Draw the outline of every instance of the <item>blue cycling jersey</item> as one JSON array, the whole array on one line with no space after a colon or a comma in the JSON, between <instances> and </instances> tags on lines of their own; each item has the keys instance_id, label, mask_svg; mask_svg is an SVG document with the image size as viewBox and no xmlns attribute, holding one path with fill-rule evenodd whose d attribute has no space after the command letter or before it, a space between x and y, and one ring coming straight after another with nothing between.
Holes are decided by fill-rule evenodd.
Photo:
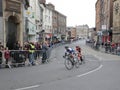
<instances>
[{"instance_id":1,"label":"blue cycling jersey","mask_svg":"<svg viewBox=\"0 0 120 90\"><path fill-rule=\"evenodd\" d=\"M68 48L67 51L69 53L74 53L75 52L72 48Z\"/></svg>"}]
</instances>

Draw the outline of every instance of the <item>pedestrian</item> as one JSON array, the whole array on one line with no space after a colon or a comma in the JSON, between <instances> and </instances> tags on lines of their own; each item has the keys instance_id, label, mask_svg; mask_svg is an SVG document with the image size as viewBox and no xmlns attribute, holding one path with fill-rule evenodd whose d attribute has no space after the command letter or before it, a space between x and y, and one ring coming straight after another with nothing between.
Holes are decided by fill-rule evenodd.
<instances>
[{"instance_id":1,"label":"pedestrian","mask_svg":"<svg viewBox=\"0 0 120 90\"><path fill-rule=\"evenodd\" d=\"M111 51L111 42L109 40L107 43L109 54Z\"/></svg>"},{"instance_id":2,"label":"pedestrian","mask_svg":"<svg viewBox=\"0 0 120 90\"><path fill-rule=\"evenodd\" d=\"M1 45L0 50L0 69L2 65L1 65L3 62L3 55L4 47L5 46Z\"/></svg>"},{"instance_id":3,"label":"pedestrian","mask_svg":"<svg viewBox=\"0 0 120 90\"><path fill-rule=\"evenodd\" d=\"M101 43L103 49L104 46L104 42Z\"/></svg>"},{"instance_id":4,"label":"pedestrian","mask_svg":"<svg viewBox=\"0 0 120 90\"><path fill-rule=\"evenodd\" d=\"M6 47L4 51L4 57L6 61L5 62L6 66L5 64L5 67L8 68L8 62L10 58L10 50L9 52L8 47Z\"/></svg>"},{"instance_id":5,"label":"pedestrian","mask_svg":"<svg viewBox=\"0 0 120 90\"><path fill-rule=\"evenodd\" d=\"M113 53L115 53L115 48L116 46L114 42L112 42L111 47L111 53L115 54Z\"/></svg>"},{"instance_id":6,"label":"pedestrian","mask_svg":"<svg viewBox=\"0 0 120 90\"><path fill-rule=\"evenodd\" d=\"M31 42L29 45L29 61L31 65L35 65L35 61L34 63L35 57L34 55L35 51L35 47L34 43Z\"/></svg>"},{"instance_id":7,"label":"pedestrian","mask_svg":"<svg viewBox=\"0 0 120 90\"><path fill-rule=\"evenodd\" d=\"M1 69L2 59L2 50L0 46L0 67Z\"/></svg>"},{"instance_id":8,"label":"pedestrian","mask_svg":"<svg viewBox=\"0 0 120 90\"><path fill-rule=\"evenodd\" d=\"M47 58L47 52L48 48L47 43L44 42L42 46L42 63L45 63Z\"/></svg>"},{"instance_id":9,"label":"pedestrian","mask_svg":"<svg viewBox=\"0 0 120 90\"><path fill-rule=\"evenodd\" d=\"M16 42L14 45L14 50L19 50L20 48L20 43L21 42L17 41Z\"/></svg>"},{"instance_id":10,"label":"pedestrian","mask_svg":"<svg viewBox=\"0 0 120 90\"><path fill-rule=\"evenodd\" d=\"M117 55L119 55L120 57L120 44L118 44L117 49Z\"/></svg>"}]
</instances>

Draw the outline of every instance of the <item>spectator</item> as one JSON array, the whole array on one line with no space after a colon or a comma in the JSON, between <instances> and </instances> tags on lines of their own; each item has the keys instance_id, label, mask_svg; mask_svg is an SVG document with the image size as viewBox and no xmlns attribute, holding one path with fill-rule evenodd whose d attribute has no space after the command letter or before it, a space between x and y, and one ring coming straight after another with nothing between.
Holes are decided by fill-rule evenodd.
<instances>
[{"instance_id":1,"label":"spectator","mask_svg":"<svg viewBox=\"0 0 120 90\"><path fill-rule=\"evenodd\" d=\"M4 58L7 60L5 62L6 66L4 67L8 68L8 62L10 58L10 50L9 52L8 47L6 47L4 53Z\"/></svg>"},{"instance_id":2,"label":"spectator","mask_svg":"<svg viewBox=\"0 0 120 90\"><path fill-rule=\"evenodd\" d=\"M104 46L104 42L101 43L103 49Z\"/></svg>"},{"instance_id":3,"label":"spectator","mask_svg":"<svg viewBox=\"0 0 120 90\"><path fill-rule=\"evenodd\" d=\"M14 45L14 50L19 50L20 48L20 44L18 40Z\"/></svg>"},{"instance_id":4,"label":"spectator","mask_svg":"<svg viewBox=\"0 0 120 90\"><path fill-rule=\"evenodd\" d=\"M31 42L29 46L29 63L30 61L31 65L35 65L34 61L35 59L34 55L35 51L35 47L34 43Z\"/></svg>"},{"instance_id":5,"label":"spectator","mask_svg":"<svg viewBox=\"0 0 120 90\"><path fill-rule=\"evenodd\" d=\"M119 55L120 57L120 44L118 44L117 51L117 55Z\"/></svg>"},{"instance_id":6,"label":"spectator","mask_svg":"<svg viewBox=\"0 0 120 90\"><path fill-rule=\"evenodd\" d=\"M115 43L112 43L111 46L111 52L114 53L115 51L115 47L116 47Z\"/></svg>"},{"instance_id":7,"label":"spectator","mask_svg":"<svg viewBox=\"0 0 120 90\"><path fill-rule=\"evenodd\" d=\"M36 42L35 46L36 50L36 58L39 58L40 56L41 51L40 53L41 50L41 46L40 43Z\"/></svg>"},{"instance_id":8,"label":"spectator","mask_svg":"<svg viewBox=\"0 0 120 90\"><path fill-rule=\"evenodd\" d=\"M2 50L0 46L0 67L1 69L2 59Z\"/></svg>"},{"instance_id":9,"label":"spectator","mask_svg":"<svg viewBox=\"0 0 120 90\"><path fill-rule=\"evenodd\" d=\"M42 63L45 63L47 58L47 52L48 48L47 43L44 42L42 46Z\"/></svg>"}]
</instances>

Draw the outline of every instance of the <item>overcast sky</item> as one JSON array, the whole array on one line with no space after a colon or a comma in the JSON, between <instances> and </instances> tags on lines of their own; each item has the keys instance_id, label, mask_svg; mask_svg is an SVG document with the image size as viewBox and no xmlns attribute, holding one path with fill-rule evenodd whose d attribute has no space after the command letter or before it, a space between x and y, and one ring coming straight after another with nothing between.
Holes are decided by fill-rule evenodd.
<instances>
[{"instance_id":1,"label":"overcast sky","mask_svg":"<svg viewBox=\"0 0 120 90\"><path fill-rule=\"evenodd\" d=\"M61 13L67 16L67 26L74 26L79 25L88 24L89 27L95 27L95 4L97 0L46 0L47 3L49 3L49 2L55 5L55 9Z\"/></svg>"}]
</instances>

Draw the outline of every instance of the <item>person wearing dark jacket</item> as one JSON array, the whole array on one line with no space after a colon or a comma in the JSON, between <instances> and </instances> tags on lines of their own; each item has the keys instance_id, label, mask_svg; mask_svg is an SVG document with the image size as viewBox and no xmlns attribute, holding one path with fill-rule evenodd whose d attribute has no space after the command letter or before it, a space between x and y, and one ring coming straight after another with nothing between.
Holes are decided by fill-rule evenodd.
<instances>
[{"instance_id":1,"label":"person wearing dark jacket","mask_svg":"<svg viewBox=\"0 0 120 90\"><path fill-rule=\"evenodd\" d=\"M42 63L45 63L47 58L47 53L48 47L46 43L43 43L42 48Z\"/></svg>"},{"instance_id":2,"label":"person wearing dark jacket","mask_svg":"<svg viewBox=\"0 0 120 90\"><path fill-rule=\"evenodd\" d=\"M6 65L6 69L8 66L8 62L10 58L10 50L9 52L8 47L6 47L4 53L4 57L6 61L5 60Z\"/></svg>"}]
</instances>

